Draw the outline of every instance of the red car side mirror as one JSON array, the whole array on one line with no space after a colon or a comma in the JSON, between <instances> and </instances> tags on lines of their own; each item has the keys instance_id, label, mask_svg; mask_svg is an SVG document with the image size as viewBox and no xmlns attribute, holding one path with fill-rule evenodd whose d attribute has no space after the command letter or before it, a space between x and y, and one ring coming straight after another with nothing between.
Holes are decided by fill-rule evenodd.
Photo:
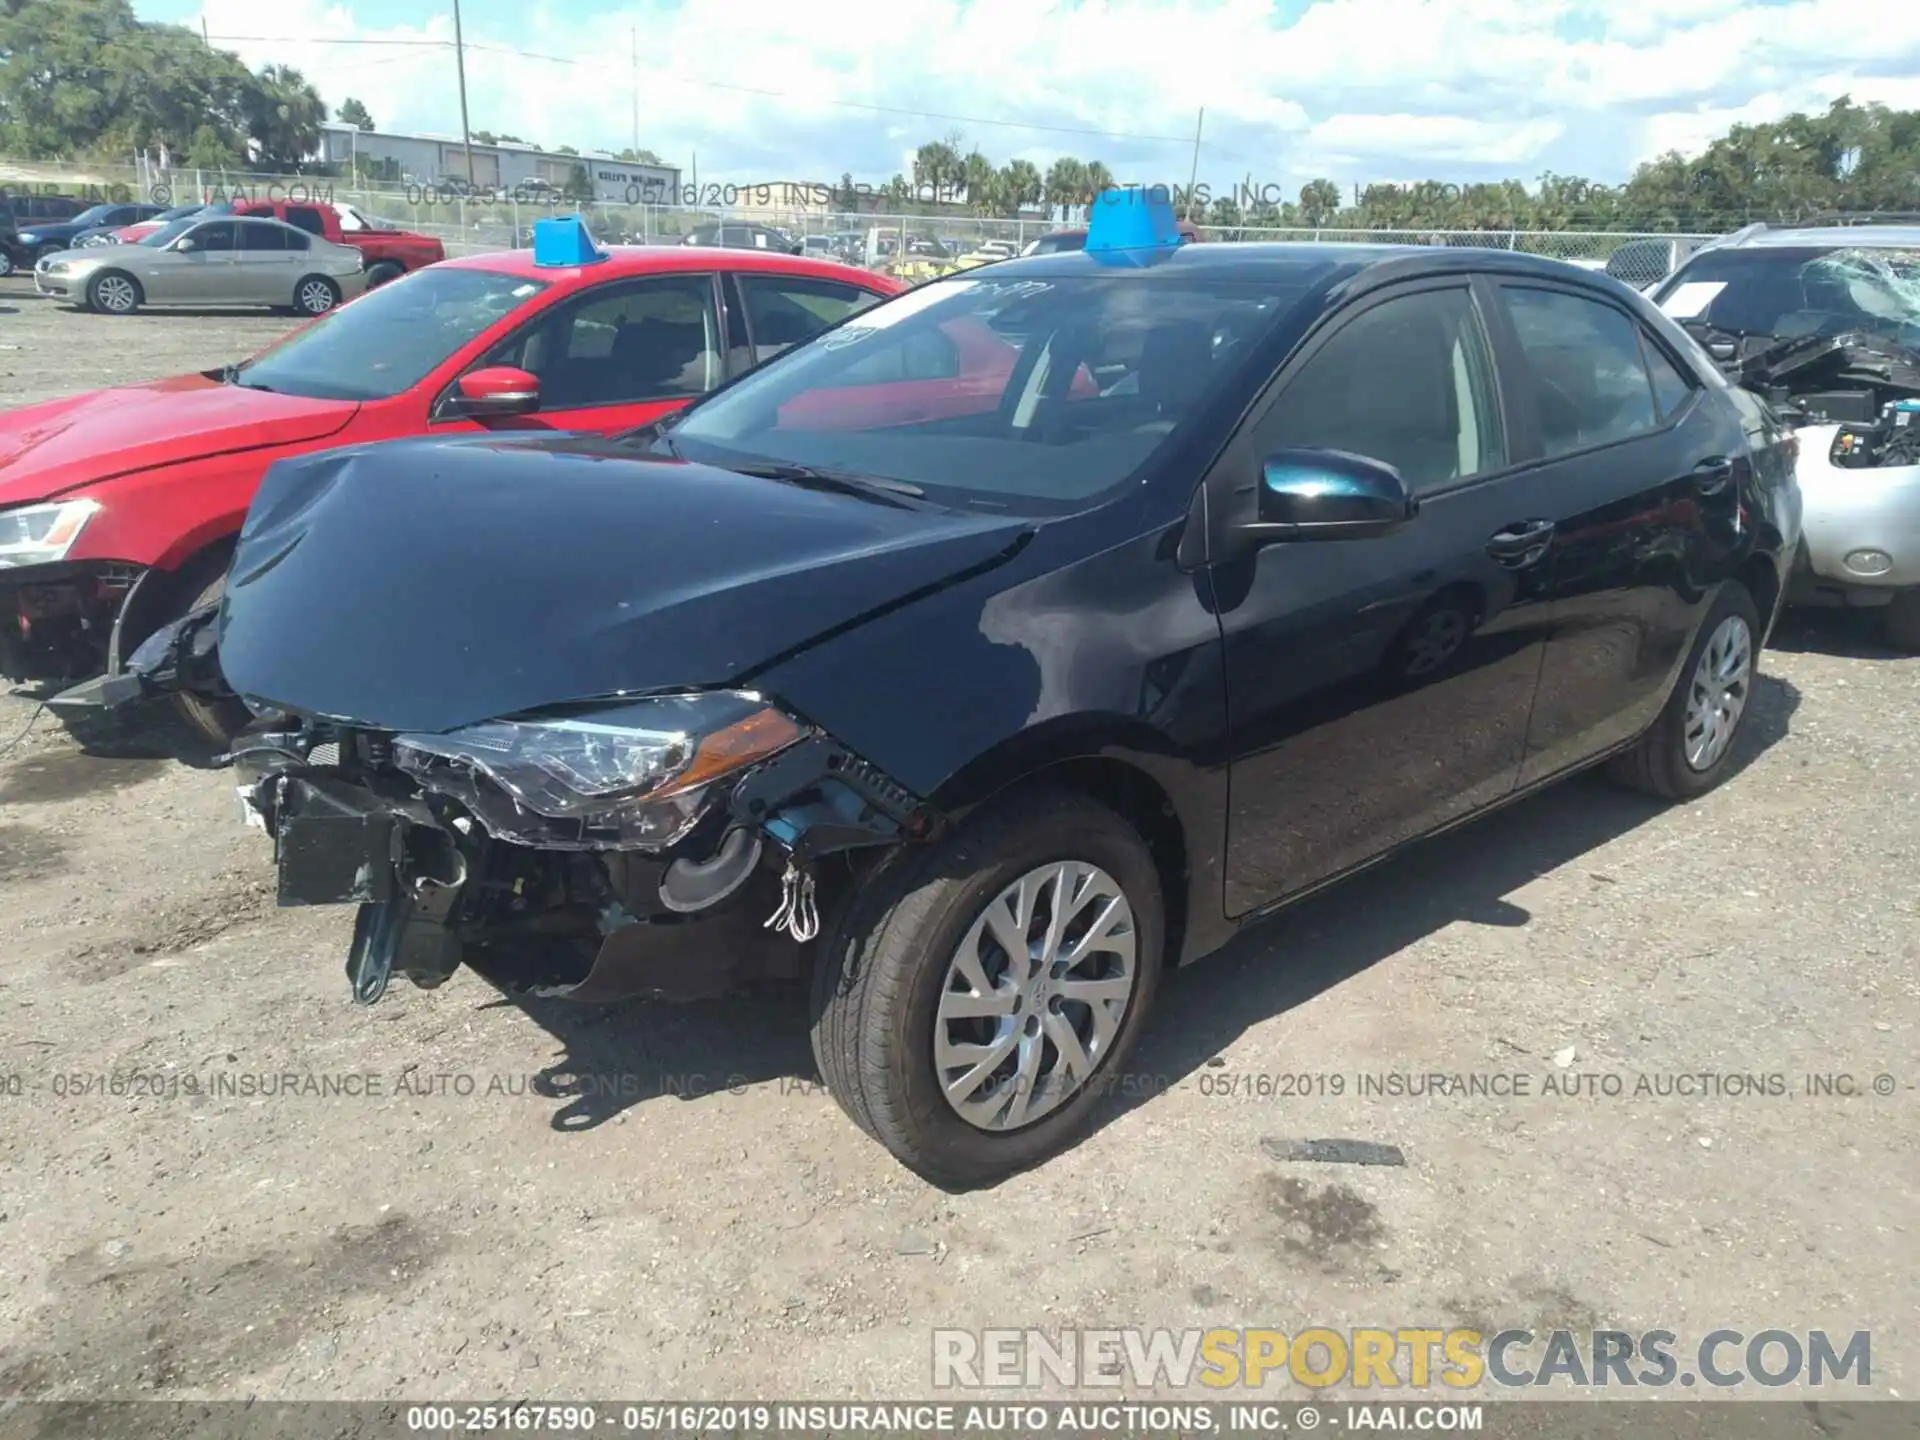
<instances>
[{"instance_id":1,"label":"red car side mirror","mask_svg":"<svg viewBox=\"0 0 1920 1440\"><path fill-rule=\"evenodd\" d=\"M511 366L494 366L467 372L456 381L450 407L455 413L472 418L484 418L522 414L536 410L540 404L539 380L529 372Z\"/></svg>"}]
</instances>

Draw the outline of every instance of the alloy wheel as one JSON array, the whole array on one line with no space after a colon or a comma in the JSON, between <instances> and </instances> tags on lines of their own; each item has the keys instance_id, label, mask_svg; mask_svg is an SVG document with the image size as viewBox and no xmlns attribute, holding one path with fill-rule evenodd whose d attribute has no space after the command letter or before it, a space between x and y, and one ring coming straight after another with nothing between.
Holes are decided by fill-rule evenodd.
<instances>
[{"instance_id":1,"label":"alloy wheel","mask_svg":"<svg viewBox=\"0 0 1920 1440\"><path fill-rule=\"evenodd\" d=\"M1443 667L1456 653L1467 637L1469 627L1468 616L1459 609L1437 610L1408 637L1404 673L1411 677L1429 674Z\"/></svg>"},{"instance_id":2,"label":"alloy wheel","mask_svg":"<svg viewBox=\"0 0 1920 1440\"><path fill-rule=\"evenodd\" d=\"M123 276L109 275L101 279L96 286L95 295L102 308L113 313L126 313L132 311L137 305L135 288L132 281Z\"/></svg>"},{"instance_id":3,"label":"alloy wheel","mask_svg":"<svg viewBox=\"0 0 1920 1440\"><path fill-rule=\"evenodd\" d=\"M334 303L331 288L317 280L310 281L302 287L299 298L302 309L310 314L318 315L330 309Z\"/></svg>"},{"instance_id":4,"label":"alloy wheel","mask_svg":"<svg viewBox=\"0 0 1920 1440\"><path fill-rule=\"evenodd\" d=\"M1731 744L1750 695L1752 676L1752 632L1740 615L1729 615L1716 627L1704 649L1690 682L1683 731L1683 743L1687 765L1696 772L1707 771L1724 756Z\"/></svg>"},{"instance_id":5,"label":"alloy wheel","mask_svg":"<svg viewBox=\"0 0 1920 1440\"><path fill-rule=\"evenodd\" d=\"M1056 1109L1083 1088L1119 1035L1138 980L1137 926L1131 905L1121 887L1104 869L1082 862L1064 861L1033 868L1003 889L975 920L950 961L935 1015L934 1060L938 1083L950 1106L967 1123L988 1132L1017 1130Z\"/></svg>"}]
</instances>

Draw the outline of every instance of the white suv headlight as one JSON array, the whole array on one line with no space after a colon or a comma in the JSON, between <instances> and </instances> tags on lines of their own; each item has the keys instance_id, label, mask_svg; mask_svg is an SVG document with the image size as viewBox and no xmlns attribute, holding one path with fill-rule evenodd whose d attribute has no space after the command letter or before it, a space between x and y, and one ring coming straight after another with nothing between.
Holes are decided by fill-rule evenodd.
<instances>
[{"instance_id":1,"label":"white suv headlight","mask_svg":"<svg viewBox=\"0 0 1920 1440\"><path fill-rule=\"evenodd\" d=\"M92 516L101 508L98 502L90 499L75 500L30 506L0 512L0 569L56 562L64 559Z\"/></svg>"}]
</instances>

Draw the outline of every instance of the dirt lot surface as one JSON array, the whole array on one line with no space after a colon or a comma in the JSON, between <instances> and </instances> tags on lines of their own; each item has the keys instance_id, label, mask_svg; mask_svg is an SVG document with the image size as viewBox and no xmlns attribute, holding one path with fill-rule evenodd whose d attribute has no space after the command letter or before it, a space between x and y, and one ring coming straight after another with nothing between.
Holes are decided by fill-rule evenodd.
<instances>
[{"instance_id":1,"label":"dirt lot surface","mask_svg":"<svg viewBox=\"0 0 1920 1440\"><path fill-rule=\"evenodd\" d=\"M1872 1332L1872 1392L1920 1399L1920 905L1920 660L1891 656L1844 619L1792 622L1768 656L1738 775L1702 803L1672 809L1581 779L1389 863L1172 981L1135 1061L1139 1090L1057 1163L986 1193L944 1195L903 1172L841 1116L814 1081L797 991L685 1008L522 1008L465 974L433 995L402 985L371 1010L347 1003L348 911L275 909L265 841L240 825L231 784L164 723L76 737L49 716L0 760L0 1395L262 1397L904 1397L932 1391L933 1327L1369 1325L1668 1328L1690 1346L1713 1329ZM221 363L257 347L285 322L207 314L107 319L60 311L0 281L0 404ZM1404 1167L1288 1162L1262 1142L1332 1135L1399 1146ZM1521 1076L1524 1096L1359 1094L1364 1076ZM1635 1094L1725 1076L1779 1078L1782 1094ZM0 695L0 747L29 721L31 700Z\"/></svg>"}]
</instances>

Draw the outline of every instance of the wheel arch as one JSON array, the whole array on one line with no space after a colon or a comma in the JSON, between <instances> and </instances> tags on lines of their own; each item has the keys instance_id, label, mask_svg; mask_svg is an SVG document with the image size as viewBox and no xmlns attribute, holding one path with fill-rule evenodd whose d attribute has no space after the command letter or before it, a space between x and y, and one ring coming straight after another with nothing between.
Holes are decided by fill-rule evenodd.
<instances>
[{"instance_id":1,"label":"wheel arch","mask_svg":"<svg viewBox=\"0 0 1920 1440\"><path fill-rule=\"evenodd\" d=\"M1137 725L1090 730L1086 719L1060 728L1029 730L975 760L940 786L929 799L935 809L958 820L1017 789L1050 784L1080 793L1114 811L1138 833L1148 849L1161 882L1168 965L1192 958L1188 941L1199 932L1210 936L1223 919L1209 912L1198 889L1202 876L1219 874L1219 836L1224 829L1225 775L1216 776L1169 752L1167 737Z\"/></svg>"},{"instance_id":2,"label":"wheel arch","mask_svg":"<svg viewBox=\"0 0 1920 1440\"><path fill-rule=\"evenodd\" d=\"M238 526L197 541L183 541L184 550L173 563L157 565L143 572L122 603L109 638L108 673L118 673L138 645L175 615L175 607L202 588L214 574L227 568L238 538Z\"/></svg>"}]
</instances>

